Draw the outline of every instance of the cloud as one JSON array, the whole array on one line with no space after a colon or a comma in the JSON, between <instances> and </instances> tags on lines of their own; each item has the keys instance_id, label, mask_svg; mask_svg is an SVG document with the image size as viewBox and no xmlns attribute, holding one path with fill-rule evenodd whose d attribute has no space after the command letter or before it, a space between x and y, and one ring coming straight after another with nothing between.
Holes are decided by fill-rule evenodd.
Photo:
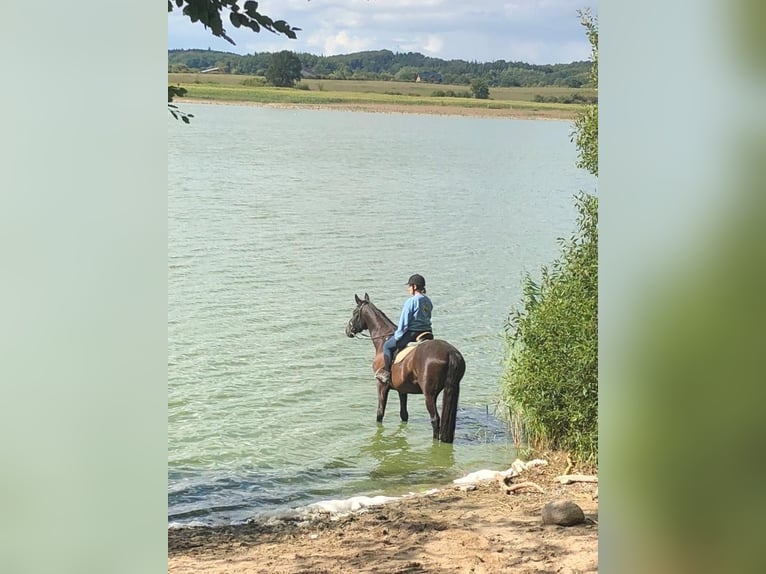
<instances>
[{"instance_id":1,"label":"cloud","mask_svg":"<svg viewBox=\"0 0 766 574\"><path fill-rule=\"evenodd\" d=\"M420 36L413 38L402 37L393 39L395 46L394 52L418 52L429 56L441 58L444 47L444 40L439 36L434 34L426 36Z\"/></svg>"},{"instance_id":2,"label":"cloud","mask_svg":"<svg viewBox=\"0 0 766 574\"><path fill-rule=\"evenodd\" d=\"M330 36L318 35L314 35L308 39L309 45L317 46L322 45L322 54L327 56L330 55L344 54L367 50L371 45L371 38L363 38L356 36L350 36L344 29Z\"/></svg>"},{"instance_id":3,"label":"cloud","mask_svg":"<svg viewBox=\"0 0 766 574\"><path fill-rule=\"evenodd\" d=\"M169 15L168 48L207 48L242 53L288 50L328 55L366 50L414 51L449 60L492 61L501 59L539 64L566 62L589 59L590 47L577 15L578 10L586 8L588 0L365 0L261 0L259 9L274 19L282 19L301 29L295 41L263 31L259 34L226 26L227 32L235 39L236 46L214 38L199 23L193 24L178 13Z\"/></svg>"},{"instance_id":4,"label":"cloud","mask_svg":"<svg viewBox=\"0 0 766 574\"><path fill-rule=\"evenodd\" d=\"M425 44L423 45L422 50L426 55L436 56L442 52L444 46L444 42L439 36L435 35L429 35Z\"/></svg>"}]
</instances>

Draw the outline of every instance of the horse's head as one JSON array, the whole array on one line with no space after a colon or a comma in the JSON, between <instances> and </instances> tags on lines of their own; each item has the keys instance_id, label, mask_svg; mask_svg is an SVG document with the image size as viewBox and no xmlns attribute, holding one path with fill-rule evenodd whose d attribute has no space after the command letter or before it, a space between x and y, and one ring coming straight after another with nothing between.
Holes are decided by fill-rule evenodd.
<instances>
[{"instance_id":1,"label":"horse's head","mask_svg":"<svg viewBox=\"0 0 766 574\"><path fill-rule=\"evenodd\" d=\"M345 332L348 337L353 337L357 334L369 328L368 326L363 313L364 306L370 303L369 297L367 293L365 293L364 299L360 299L355 293L355 298L357 306L354 310L351 318L346 327Z\"/></svg>"}]
</instances>

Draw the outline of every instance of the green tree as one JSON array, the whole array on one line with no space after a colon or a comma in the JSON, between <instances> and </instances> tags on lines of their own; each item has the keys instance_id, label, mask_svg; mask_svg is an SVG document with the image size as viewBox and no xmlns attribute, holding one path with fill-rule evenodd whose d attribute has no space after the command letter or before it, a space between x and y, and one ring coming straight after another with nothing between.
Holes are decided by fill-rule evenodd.
<instances>
[{"instance_id":1,"label":"green tree","mask_svg":"<svg viewBox=\"0 0 766 574\"><path fill-rule=\"evenodd\" d=\"M295 82L301 79L302 65L300 59L292 52L286 50L273 54L270 65L265 74L266 80L273 85L279 87L290 87L294 86Z\"/></svg>"},{"instance_id":2,"label":"green tree","mask_svg":"<svg viewBox=\"0 0 766 574\"><path fill-rule=\"evenodd\" d=\"M489 86L488 81L484 78L473 78L470 83L471 91L475 99L489 99Z\"/></svg>"},{"instance_id":3,"label":"green tree","mask_svg":"<svg viewBox=\"0 0 766 574\"><path fill-rule=\"evenodd\" d=\"M572 137L578 152L578 159L577 166L586 170L598 177L598 105L587 105L582 112L576 117ZM592 48L591 54L592 64L590 75L591 82L596 90L598 89L598 23L597 18L592 16L590 12L588 10L578 12Z\"/></svg>"},{"instance_id":4,"label":"green tree","mask_svg":"<svg viewBox=\"0 0 766 574\"><path fill-rule=\"evenodd\" d=\"M395 73L394 78L397 81L415 81L418 75L418 68L411 66L404 66Z\"/></svg>"},{"instance_id":5,"label":"green tree","mask_svg":"<svg viewBox=\"0 0 766 574\"><path fill-rule=\"evenodd\" d=\"M513 309L506 323L506 363L502 381L503 395L514 429L520 429L532 448L548 448L566 450L578 460L598 464L598 201L595 196L582 193L575 199L579 213L577 232L567 241L561 240L562 254L550 268L543 267L540 282L534 281L528 273L523 280L523 296L521 308ZM597 104L587 108L577 119L573 136L578 150L578 166L598 175L598 151L597 108ZM598 32L596 20L586 11L579 14L593 49L592 79L597 87Z\"/></svg>"}]
</instances>

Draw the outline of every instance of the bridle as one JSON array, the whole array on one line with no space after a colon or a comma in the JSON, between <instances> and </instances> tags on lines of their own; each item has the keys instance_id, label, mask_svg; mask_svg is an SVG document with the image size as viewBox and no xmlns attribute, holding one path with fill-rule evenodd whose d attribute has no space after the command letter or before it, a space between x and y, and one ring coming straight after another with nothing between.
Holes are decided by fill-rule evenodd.
<instances>
[{"instance_id":1,"label":"bridle","mask_svg":"<svg viewBox=\"0 0 766 574\"><path fill-rule=\"evenodd\" d=\"M374 337L362 331L357 332L353 333L353 338L366 338L370 339L374 341L388 338L391 336L390 334L379 336ZM351 321L348 322L351 323Z\"/></svg>"}]
</instances>

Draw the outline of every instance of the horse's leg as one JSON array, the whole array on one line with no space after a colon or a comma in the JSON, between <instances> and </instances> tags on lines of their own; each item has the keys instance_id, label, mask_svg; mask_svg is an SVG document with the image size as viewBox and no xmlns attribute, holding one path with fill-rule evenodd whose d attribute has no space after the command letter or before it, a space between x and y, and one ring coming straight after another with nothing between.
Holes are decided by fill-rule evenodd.
<instances>
[{"instance_id":1,"label":"horse's leg","mask_svg":"<svg viewBox=\"0 0 766 574\"><path fill-rule=\"evenodd\" d=\"M385 412L390 386L387 384L383 384L379 380L377 384L378 396L377 423L381 423L382 422Z\"/></svg>"},{"instance_id":2,"label":"horse's leg","mask_svg":"<svg viewBox=\"0 0 766 574\"><path fill-rule=\"evenodd\" d=\"M438 440L439 436L440 418L436 406L436 396L432 394L429 393L425 394L425 402L428 413L429 413L433 431L433 438Z\"/></svg>"},{"instance_id":3,"label":"horse's leg","mask_svg":"<svg viewBox=\"0 0 766 574\"><path fill-rule=\"evenodd\" d=\"M399 391L400 411L400 417L403 422L408 422L407 398L407 394L400 392Z\"/></svg>"}]
</instances>

